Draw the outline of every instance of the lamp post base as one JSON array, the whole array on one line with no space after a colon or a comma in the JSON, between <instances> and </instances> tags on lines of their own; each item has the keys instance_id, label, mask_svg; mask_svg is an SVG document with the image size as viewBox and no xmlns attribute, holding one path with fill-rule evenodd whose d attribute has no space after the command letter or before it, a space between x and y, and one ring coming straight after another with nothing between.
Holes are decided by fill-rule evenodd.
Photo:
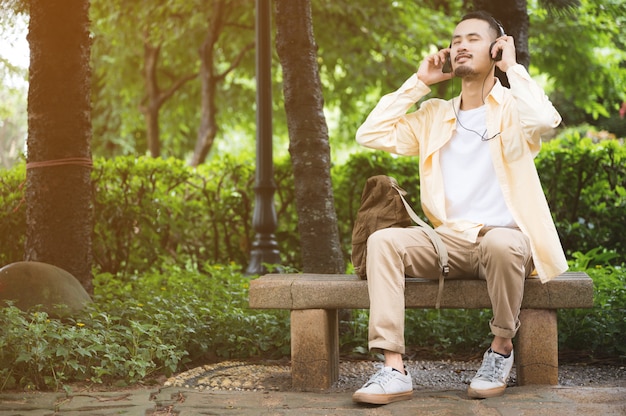
<instances>
[{"instance_id":1,"label":"lamp post base","mask_svg":"<svg viewBox=\"0 0 626 416\"><path fill-rule=\"evenodd\" d=\"M251 275L262 275L267 273L267 267L264 265L280 265L281 262L278 247L273 235L270 235L265 238L257 237L257 240L253 243L253 247L251 251L251 255L250 262L246 271L246 274Z\"/></svg>"}]
</instances>

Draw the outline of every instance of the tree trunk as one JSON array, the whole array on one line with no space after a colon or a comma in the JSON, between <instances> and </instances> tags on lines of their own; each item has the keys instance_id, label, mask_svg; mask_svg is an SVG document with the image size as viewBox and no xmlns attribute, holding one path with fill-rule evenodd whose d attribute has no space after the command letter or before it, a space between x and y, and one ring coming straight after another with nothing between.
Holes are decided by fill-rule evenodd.
<instances>
[{"instance_id":1,"label":"tree trunk","mask_svg":"<svg viewBox=\"0 0 626 416\"><path fill-rule=\"evenodd\" d=\"M197 73L182 76L174 81L167 90L161 90L158 81L157 73L161 46L154 46L149 43L149 38L146 33L144 37L144 65L143 74L145 82L146 94L140 107L141 112L143 113L146 124L147 144L151 157L156 158L161 156L161 148L159 118L160 110L167 100L187 82L197 77Z\"/></svg>"},{"instance_id":2,"label":"tree trunk","mask_svg":"<svg viewBox=\"0 0 626 416\"><path fill-rule=\"evenodd\" d=\"M217 132L217 107L215 103L217 86L220 79L215 69L215 61L214 51L220 36L225 19L225 0L219 0L213 3L213 8L208 23L208 29L202 45L200 49L200 56L201 66L200 70L201 88L201 115L196 144L191 162L191 166L197 166L205 160L214 142Z\"/></svg>"},{"instance_id":3,"label":"tree trunk","mask_svg":"<svg viewBox=\"0 0 626 416\"><path fill-rule=\"evenodd\" d=\"M30 58L28 104L27 177L25 191L27 223L25 257L26 261L39 261L55 265L74 275L88 292L92 292L92 250L91 237L93 227L91 173L91 115L90 96L91 74L89 64L91 44L89 33L89 0L32 0L28 38L31 52Z\"/></svg>"},{"instance_id":4,"label":"tree trunk","mask_svg":"<svg viewBox=\"0 0 626 416\"><path fill-rule=\"evenodd\" d=\"M241 13L240 7L249 7L248 3L242 3L226 0L217 0L212 3L212 8L208 23L207 32L199 52L201 64L200 72L201 86L201 118L195 147L190 166L197 166L205 161L213 145L218 132L218 124L217 120L218 106L216 101L219 83L224 82L228 74L238 67L248 51L254 49L254 41L243 46L232 60L227 68L220 72L218 65L220 64L215 53L221 49L218 43L226 25L231 17Z\"/></svg>"},{"instance_id":5,"label":"tree trunk","mask_svg":"<svg viewBox=\"0 0 626 416\"><path fill-rule=\"evenodd\" d=\"M201 99L201 117L196 144L190 165L197 166L205 161L214 143L218 129L216 118L217 118L217 107L215 102L216 96L217 82L215 78L209 75L209 71L206 70L204 60L201 66L201 82L202 86Z\"/></svg>"},{"instance_id":6,"label":"tree trunk","mask_svg":"<svg viewBox=\"0 0 626 416\"><path fill-rule=\"evenodd\" d=\"M323 110L323 96L317 61L317 47L313 33L310 1L277 0L277 49L283 71L285 108L287 119L290 142L289 150L294 174L296 203L304 272L319 273L343 273L345 269L344 261L339 238L330 173L330 150L327 126Z\"/></svg>"},{"instance_id":7,"label":"tree trunk","mask_svg":"<svg viewBox=\"0 0 626 416\"><path fill-rule=\"evenodd\" d=\"M147 146L152 158L157 158L161 156L160 145L159 116L159 112L162 105L160 101L160 92L156 75L158 58L159 58L160 46L153 46L149 44L148 36L145 36L144 45L144 68L143 72L146 90L146 95L144 101L148 101L140 108L144 116L146 126Z\"/></svg>"}]
</instances>

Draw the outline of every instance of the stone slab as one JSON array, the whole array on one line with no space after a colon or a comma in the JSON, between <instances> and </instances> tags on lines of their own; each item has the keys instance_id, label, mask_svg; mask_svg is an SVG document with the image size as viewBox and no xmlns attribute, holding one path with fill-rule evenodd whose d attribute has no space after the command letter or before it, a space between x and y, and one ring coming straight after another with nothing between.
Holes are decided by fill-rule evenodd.
<instances>
[{"instance_id":1,"label":"stone slab","mask_svg":"<svg viewBox=\"0 0 626 416\"><path fill-rule=\"evenodd\" d=\"M367 282L354 275L310 274L270 274L251 281L249 295L249 306L254 309L369 309L369 300ZM525 283L525 293L521 308L540 309L587 308L593 307L593 281L583 272L567 272L545 284L536 279L527 279ZM458 280L446 280L440 308L491 308L485 281L476 279ZM438 280L407 278L405 295L407 308L434 308L438 287Z\"/></svg>"},{"instance_id":2,"label":"stone slab","mask_svg":"<svg viewBox=\"0 0 626 416\"><path fill-rule=\"evenodd\" d=\"M385 406L364 406L353 403L351 399L352 392L328 393L296 392L257 392L201 391L176 387L144 389L105 393L93 393L85 395L78 401L72 394L63 401L63 394L56 393L0 394L0 414L9 416L78 415L102 416L123 415L159 416L170 415L184 416L207 415L238 415L243 416L276 415L294 416L313 415L345 416L362 415L412 416L418 414L467 416L504 415L574 415L597 416L623 416L626 412L626 387L565 387L533 386L529 387L509 387L504 396L482 400L470 400L464 391L454 390L414 390L412 400L393 403Z\"/></svg>"}]
</instances>

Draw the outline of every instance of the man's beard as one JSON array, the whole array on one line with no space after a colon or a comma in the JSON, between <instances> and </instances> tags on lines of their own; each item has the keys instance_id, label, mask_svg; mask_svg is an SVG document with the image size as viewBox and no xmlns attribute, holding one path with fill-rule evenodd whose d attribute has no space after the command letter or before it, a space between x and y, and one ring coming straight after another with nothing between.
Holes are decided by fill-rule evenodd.
<instances>
[{"instance_id":1,"label":"man's beard","mask_svg":"<svg viewBox=\"0 0 626 416\"><path fill-rule=\"evenodd\" d=\"M455 68L454 73L455 76L460 78L471 77L472 77L478 74L471 67L463 65L459 66L460 67Z\"/></svg>"}]
</instances>

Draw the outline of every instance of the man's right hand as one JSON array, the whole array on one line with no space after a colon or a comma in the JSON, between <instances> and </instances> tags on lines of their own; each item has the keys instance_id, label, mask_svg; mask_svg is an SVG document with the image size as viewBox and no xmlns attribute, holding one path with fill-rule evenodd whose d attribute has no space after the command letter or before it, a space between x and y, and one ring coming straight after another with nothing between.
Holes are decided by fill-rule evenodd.
<instances>
[{"instance_id":1,"label":"man's right hand","mask_svg":"<svg viewBox=\"0 0 626 416\"><path fill-rule=\"evenodd\" d=\"M420 65L417 72L417 77L427 85L432 85L450 79L455 75L452 73L444 73L442 70L446 57L450 53L450 48L445 48L434 54L430 55L425 58Z\"/></svg>"}]
</instances>

